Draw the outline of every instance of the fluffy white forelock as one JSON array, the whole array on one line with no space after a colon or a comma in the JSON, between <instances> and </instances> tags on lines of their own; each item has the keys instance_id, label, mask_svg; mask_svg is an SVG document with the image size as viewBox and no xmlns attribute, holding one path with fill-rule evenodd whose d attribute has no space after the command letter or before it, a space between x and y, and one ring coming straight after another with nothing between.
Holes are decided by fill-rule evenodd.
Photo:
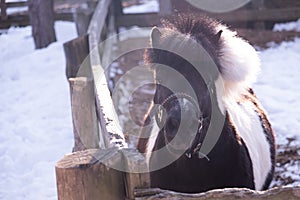
<instances>
[{"instance_id":1,"label":"fluffy white forelock","mask_svg":"<svg viewBox=\"0 0 300 200\"><path fill-rule=\"evenodd\" d=\"M218 27L219 30L223 30L221 37L223 44L220 55L219 60L221 67L221 75L225 85L224 90L225 88L224 95L227 96L233 96L237 97L244 93L247 89L251 87L252 83L256 80L257 75L260 70L260 60L256 51L250 44L241 38L236 35L236 32L231 31L225 26L222 25Z\"/></svg>"}]
</instances>

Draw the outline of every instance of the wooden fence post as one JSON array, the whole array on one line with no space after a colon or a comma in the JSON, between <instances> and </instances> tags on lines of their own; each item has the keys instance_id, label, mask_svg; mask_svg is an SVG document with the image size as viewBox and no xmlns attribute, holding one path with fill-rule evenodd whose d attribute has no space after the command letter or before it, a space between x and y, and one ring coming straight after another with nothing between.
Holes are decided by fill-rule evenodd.
<instances>
[{"instance_id":1,"label":"wooden fence post","mask_svg":"<svg viewBox=\"0 0 300 200\"><path fill-rule=\"evenodd\" d=\"M106 200L118 200L125 199L125 188L123 180L123 173L110 167L110 166L119 165L122 160L121 153L116 148L112 149L107 149L103 150L99 149L91 149L74 153L66 156L56 164L56 174L58 194L58 200L96 200L101 199Z\"/></svg>"},{"instance_id":2,"label":"wooden fence post","mask_svg":"<svg viewBox=\"0 0 300 200\"><path fill-rule=\"evenodd\" d=\"M74 20L75 22L78 35L79 36L85 35L87 32L89 24L90 21L92 16L93 10L92 8L83 9L81 8L77 8L73 15L74 16Z\"/></svg>"},{"instance_id":3,"label":"wooden fence post","mask_svg":"<svg viewBox=\"0 0 300 200\"><path fill-rule=\"evenodd\" d=\"M32 28L32 33L34 40L36 50L37 49L43 48L56 41L56 35L54 27L55 14L54 13L54 1L52 0L28 0L29 17Z\"/></svg>"},{"instance_id":4,"label":"wooden fence post","mask_svg":"<svg viewBox=\"0 0 300 200\"><path fill-rule=\"evenodd\" d=\"M7 20L6 6L5 1L6 0L1 0L0 4L1 12L1 20Z\"/></svg>"},{"instance_id":5,"label":"wooden fence post","mask_svg":"<svg viewBox=\"0 0 300 200\"><path fill-rule=\"evenodd\" d=\"M99 148L99 127L96 112L95 101L94 82L92 78L89 59L87 58L89 50L88 40L87 34L82 36L64 44L64 48L66 57L66 74L70 84L71 99L72 113L74 132L75 145L72 152L87 149L95 148Z\"/></svg>"},{"instance_id":6,"label":"wooden fence post","mask_svg":"<svg viewBox=\"0 0 300 200\"><path fill-rule=\"evenodd\" d=\"M86 77L91 77L91 71L90 66L89 59L86 59L89 53L88 35L85 34L64 44L64 49L66 61L66 75L68 79L73 78L77 76ZM84 66L82 66L83 62L84 61L85 61ZM81 68L84 67L85 69ZM80 74L77 73L79 72Z\"/></svg>"},{"instance_id":7,"label":"wooden fence post","mask_svg":"<svg viewBox=\"0 0 300 200\"><path fill-rule=\"evenodd\" d=\"M74 132L75 146L74 144L73 152L88 149L99 148L99 130L97 118L96 113L95 100L94 87L94 83L91 78L83 77L79 77L75 78L69 78L71 94L71 101L72 113Z\"/></svg>"},{"instance_id":8,"label":"wooden fence post","mask_svg":"<svg viewBox=\"0 0 300 200\"><path fill-rule=\"evenodd\" d=\"M124 162L126 165L125 180L124 180L126 188L126 192L127 198L131 199L135 199L135 195L134 193L135 189L143 189L150 188L150 176L148 172L148 167L145 158L142 154L139 153L137 149L122 149L123 156L124 158ZM140 172L144 172L145 173L140 173Z\"/></svg>"},{"instance_id":9,"label":"wooden fence post","mask_svg":"<svg viewBox=\"0 0 300 200\"><path fill-rule=\"evenodd\" d=\"M256 10L260 10L260 11L264 9L265 9L265 4L264 0L252 0L252 7ZM254 29L265 29L265 22L255 22L254 25Z\"/></svg>"}]
</instances>

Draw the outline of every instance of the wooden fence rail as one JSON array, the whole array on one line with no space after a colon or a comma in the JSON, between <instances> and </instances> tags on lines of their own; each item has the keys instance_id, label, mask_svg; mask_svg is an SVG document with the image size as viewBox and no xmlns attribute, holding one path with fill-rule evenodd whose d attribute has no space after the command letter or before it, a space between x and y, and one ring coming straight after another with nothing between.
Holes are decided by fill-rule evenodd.
<instances>
[{"instance_id":1,"label":"wooden fence rail","mask_svg":"<svg viewBox=\"0 0 300 200\"><path fill-rule=\"evenodd\" d=\"M247 10L235 11L227 13L205 13L212 17L220 20L226 23L230 24L234 22L258 22L271 21L275 22L291 21L296 20L300 18L300 7L296 7L292 8L271 9L251 10ZM136 25L141 26L150 26L154 24L159 24L162 17L154 13L151 14L129 14L118 16L117 20L118 26L124 26L128 27Z\"/></svg>"}]
</instances>

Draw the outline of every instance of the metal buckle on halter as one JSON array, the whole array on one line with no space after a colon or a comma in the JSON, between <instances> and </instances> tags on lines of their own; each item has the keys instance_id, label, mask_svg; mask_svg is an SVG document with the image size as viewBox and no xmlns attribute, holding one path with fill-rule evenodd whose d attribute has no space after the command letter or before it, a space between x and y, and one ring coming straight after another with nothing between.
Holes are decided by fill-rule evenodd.
<instances>
[{"instance_id":1,"label":"metal buckle on halter","mask_svg":"<svg viewBox=\"0 0 300 200\"><path fill-rule=\"evenodd\" d=\"M192 158L192 155L197 153L198 154L198 158L202 159L205 158L208 160L206 161L210 161L210 159L206 156L208 155L206 155L201 152L200 151L200 150L202 143L198 143L198 144L195 149L194 149L192 153L190 152L189 152L185 154L189 159Z\"/></svg>"},{"instance_id":2,"label":"metal buckle on halter","mask_svg":"<svg viewBox=\"0 0 300 200\"><path fill-rule=\"evenodd\" d=\"M208 162L209 161L211 160L206 156L208 155L206 155L201 152L200 151L202 143L200 141L194 149L189 149L189 151L185 154L189 159L192 158L193 153L194 154L198 154L198 158L203 159L201 158L206 158ZM199 126L197 134L198 133L199 135L203 127L203 122L199 120ZM206 119L208 118L204 119L204 120L208 120Z\"/></svg>"}]
</instances>

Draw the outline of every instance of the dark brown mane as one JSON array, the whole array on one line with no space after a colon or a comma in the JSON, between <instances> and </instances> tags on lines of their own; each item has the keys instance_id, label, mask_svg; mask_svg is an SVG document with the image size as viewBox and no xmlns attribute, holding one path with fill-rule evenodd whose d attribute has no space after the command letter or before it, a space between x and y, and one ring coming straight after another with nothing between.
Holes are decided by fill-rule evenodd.
<instances>
[{"instance_id":1,"label":"dark brown mane","mask_svg":"<svg viewBox=\"0 0 300 200\"><path fill-rule=\"evenodd\" d=\"M222 40L220 40L220 36L223 31L217 29L219 22L215 20L204 15L198 15L196 16L189 14L180 13L170 18L162 20L162 28L169 29L187 36L193 39L203 46L210 55L215 61L217 65L219 65L218 58L221 54ZM153 51L158 51L154 49L147 49L144 56L144 60L148 63L157 63L157 58L153 55L158 55ZM202 21L197 19L202 18Z\"/></svg>"}]
</instances>

